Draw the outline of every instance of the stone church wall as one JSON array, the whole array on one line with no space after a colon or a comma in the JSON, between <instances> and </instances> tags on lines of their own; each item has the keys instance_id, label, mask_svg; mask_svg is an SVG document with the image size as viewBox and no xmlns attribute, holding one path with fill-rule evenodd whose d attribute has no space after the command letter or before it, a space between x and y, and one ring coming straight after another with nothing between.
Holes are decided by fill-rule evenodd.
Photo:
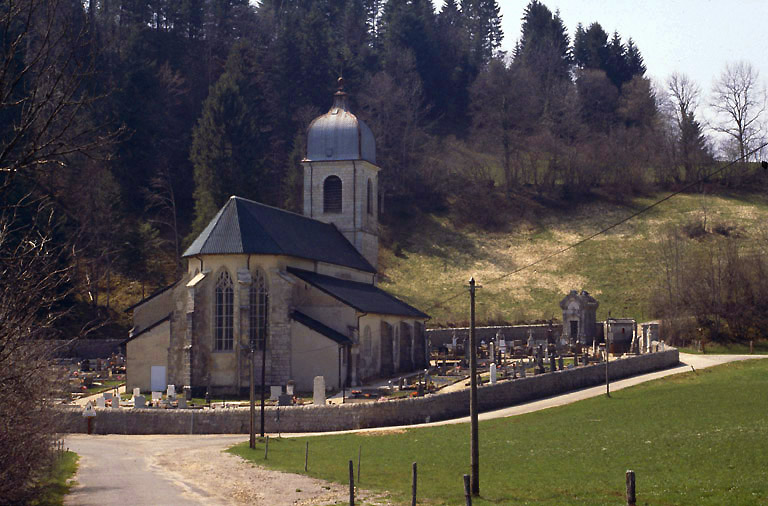
<instances>
[{"instance_id":1,"label":"stone church wall","mask_svg":"<svg viewBox=\"0 0 768 506\"><path fill-rule=\"evenodd\" d=\"M382 402L318 406L297 406L280 408L278 421L278 410L274 407L266 408L265 427L266 432L307 432L345 430L421 423L466 416L469 409L469 391L454 392ZM249 429L249 409L221 409L213 410L113 409L98 409L93 424L95 434L198 434L231 433L247 434ZM568 370L552 372L480 387L478 391L480 411L489 411L605 383L605 368L602 363ZM612 381L639 374L674 367L680 362L677 349L664 351L620 359L612 362L609 372ZM59 409L60 415L56 417L56 433L83 433L87 427L81 408L68 408Z\"/></svg>"}]
</instances>

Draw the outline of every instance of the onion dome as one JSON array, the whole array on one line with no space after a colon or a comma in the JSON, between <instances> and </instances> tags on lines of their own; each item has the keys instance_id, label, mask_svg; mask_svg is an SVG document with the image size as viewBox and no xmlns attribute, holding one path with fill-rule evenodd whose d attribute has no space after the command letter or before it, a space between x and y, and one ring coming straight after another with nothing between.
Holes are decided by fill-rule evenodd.
<instances>
[{"instance_id":1,"label":"onion dome","mask_svg":"<svg viewBox=\"0 0 768 506\"><path fill-rule=\"evenodd\" d=\"M314 119L308 128L306 161L323 161L364 160L376 164L374 136L370 128L353 114L349 110L347 93L343 91L343 78L338 79L339 86L334 96L333 105L327 113Z\"/></svg>"}]
</instances>

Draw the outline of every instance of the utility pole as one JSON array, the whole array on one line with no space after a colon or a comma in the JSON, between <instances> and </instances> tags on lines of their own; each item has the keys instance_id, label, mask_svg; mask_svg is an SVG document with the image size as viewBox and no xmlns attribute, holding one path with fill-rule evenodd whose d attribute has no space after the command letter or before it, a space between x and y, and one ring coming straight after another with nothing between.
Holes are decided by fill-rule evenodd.
<instances>
[{"instance_id":1,"label":"utility pole","mask_svg":"<svg viewBox=\"0 0 768 506\"><path fill-rule=\"evenodd\" d=\"M251 449L255 449L256 445L255 444L255 356L254 343L252 342L250 346L250 363L249 361L250 369L250 376L249 381L250 387L249 391L250 397L250 420L249 435L250 433L249 445Z\"/></svg>"},{"instance_id":2,"label":"utility pole","mask_svg":"<svg viewBox=\"0 0 768 506\"><path fill-rule=\"evenodd\" d=\"M260 409L261 411L260 415L261 419L261 437L264 437L265 433L265 392L266 384L265 386L266 378L266 356L267 350L266 346L267 342L265 329L260 329L262 334L260 337L262 344L262 356L261 379L261 405Z\"/></svg>"},{"instance_id":3,"label":"utility pole","mask_svg":"<svg viewBox=\"0 0 768 506\"><path fill-rule=\"evenodd\" d=\"M469 281L470 303L470 334L469 338L470 356L470 415L471 437L471 493L476 496L479 495L479 456L478 433L478 404L477 381L477 354L475 330L475 294L477 287L473 276Z\"/></svg>"}]
</instances>

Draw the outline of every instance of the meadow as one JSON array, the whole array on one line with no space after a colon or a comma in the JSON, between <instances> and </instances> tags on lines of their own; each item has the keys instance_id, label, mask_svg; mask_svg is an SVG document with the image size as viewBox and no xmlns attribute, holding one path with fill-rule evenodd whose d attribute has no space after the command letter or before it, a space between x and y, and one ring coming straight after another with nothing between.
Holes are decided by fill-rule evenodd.
<instances>
[{"instance_id":1,"label":"meadow","mask_svg":"<svg viewBox=\"0 0 768 506\"><path fill-rule=\"evenodd\" d=\"M611 398L599 397L515 417L480 422L480 496L472 504L623 504L625 471L629 469L636 471L638 504L663 505L685 504L714 505L765 504L768 500L768 470L763 463L768 450L768 395L768 360L753 360L672 376L612 393ZM385 494L386 500L399 505L410 500L411 462L418 462L418 495L420 504L464 504L462 475L469 472L469 425L461 424L393 431L294 438L269 439L269 458L265 461L263 440L252 451L246 443L227 450L259 465L294 473L304 473L305 443L309 442L308 475L340 483L348 483L348 462L361 456L359 487Z\"/></svg>"}]
</instances>

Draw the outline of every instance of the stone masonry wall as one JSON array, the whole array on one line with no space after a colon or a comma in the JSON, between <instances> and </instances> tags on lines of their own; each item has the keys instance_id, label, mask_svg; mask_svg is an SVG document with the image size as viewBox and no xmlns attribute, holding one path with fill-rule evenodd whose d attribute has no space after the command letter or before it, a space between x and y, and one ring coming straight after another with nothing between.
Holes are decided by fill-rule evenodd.
<instances>
[{"instance_id":1,"label":"stone masonry wall","mask_svg":"<svg viewBox=\"0 0 768 506\"><path fill-rule=\"evenodd\" d=\"M447 419L469 415L469 390L457 392L383 402L321 406L294 406L280 409L279 426L277 420L277 407L266 408L266 432L303 432L343 430L411 424ZM249 413L248 409L195 410L127 409L115 410L107 408L97 410L93 430L97 434L182 434L247 433L249 428ZM605 369L603 363L589 366L543 374L478 388L480 411L489 411L604 383ZM666 351L625 358L612 362L608 370L612 381L639 374L671 367L679 363L678 350L670 349ZM85 432L87 425L80 408L61 408L57 430L60 434Z\"/></svg>"}]
</instances>

